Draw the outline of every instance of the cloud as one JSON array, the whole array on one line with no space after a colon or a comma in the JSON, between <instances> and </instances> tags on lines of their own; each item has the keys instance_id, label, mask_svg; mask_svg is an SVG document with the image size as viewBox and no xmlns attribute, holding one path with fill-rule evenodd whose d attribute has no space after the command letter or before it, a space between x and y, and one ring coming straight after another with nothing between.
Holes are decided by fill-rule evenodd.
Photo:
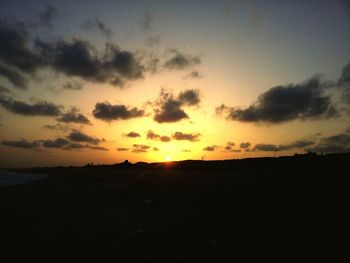
<instances>
[{"instance_id":1,"label":"cloud","mask_svg":"<svg viewBox=\"0 0 350 263\"><path fill-rule=\"evenodd\" d=\"M124 134L125 137L134 138L141 137L141 135L139 133L132 131L126 134Z\"/></svg>"},{"instance_id":2,"label":"cloud","mask_svg":"<svg viewBox=\"0 0 350 263\"><path fill-rule=\"evenodd\" d=\"M216 151L214 150L218 148L218 146L214 145L211 146L208 146L204 148L203 147L203 151L207 151L211 152Z\"/></svg>"},{"instance_id":3,"label":"cloud","mask_svg":"<svg viewBox=\"0 0 350 263\"><path fill-rule=\"evenodd\" d=\"M168 52L169 55L170 53L170 57L166 60L163 67L172 70L180 70L193 67L194 66L198 65L201 63L201 59L197 56L193 56L188 54L184 54L179 51L176 49L170 49Z\"/></svg>"},{"instance_id":4,"label":"cloud","mask_svg":"<svg viewBox=\"0 0 350 263\"><path fill-rule=\"evenodd\" d=\"M80 131L74 130L67 136L67 138L74 142L79 142L77 143L83 142L90 143L96 145L100 143L101 141L100 139L93 137L90 136L85 134Z\"/></svg>"},{"instance_id":5,"label":"cloud","mask_svg":"<svg viewBox=\"0 0 350 263\"><path fill-rule=\"evenodd\" d=\"M266 152L273 151L284 151L299 148L304 148L311 145L315 144L315 142L311 140L298 140L288 144L283 145L265 144L258 144L252 149L255 151L268 151Z\"/></svg>"},{"instance_id":6,"label":"cloud","mask_svg":"<svg viewBox=\"0 0 350 263\"><path fill-rule=\"evenodd\" d=\"M27 38L27 32L23 28L21 29L9 26L5 23L0 21L0 58L1 62L9 66L16 68L21 71L27 73L34 73L37 68L43 65L43 62L41 58L31 50L30 46L31 46Z\"/></svg>"},{"instance_id":7,"label":"cloud","mask_svg":"<svg viewBox=\"0 0 350 263\"><path fill-rule=\"evenodd\" d=\"M160 150L156 147L153 147L153 151L158 151Z\"/></svg>"},{"instance_id":8,"label":"cloud","mask_svg":"<svg viewBox=\"0 0 350 263\"><path fill-rule=\"evenodd\" d=\"M99 146L85 145L84 147L91 150L106 151L110 151L106 148L101 146Z\"/></svg>"},{"instance_id":9,"label":"cloud","mask_svg":"<svg viewBox=\"0 0 350 263\"><path fill-rule=\"evenodd\" d=\"M131 107L123 105L111 105L111 104L107 102L102 102L104 103L96 103L95 108L93 111L93 114L95 118L103 120L108 122L118 120L124 120L141 117L145 116L145 114L144 110L139 109L136 107Z\"/></svg>"},{"instance_id":10,"label":"cloud","mask_svg":"<svg viewBox=\"0 0 350 263\"><path fill-rule=\"evenodd\" d=\"M147 139L154 140L159 140L163 142L167 142L171 141L171 138L169 136L161 135L155 133L151 130L150 129L147 133Z\"/></svg>"},{"instance_id":11,"label":"cloud","mask_svg":"<svg viewBox=\"0 0 350 263\"><path fill-rule=\"evenodd\" d=\"M140 144L133 144L133 148L132 152L137 153L143 153L148 152L148 151L151 147L151 146Z\"/></svg>"},{"instance_id":12,"label":"cloud","mask_svg":"<svg viewBox=\"0 0 350 263\"><path fill-rule=\"evenodd\" d=\"M82 90L83 86L80 82L74 81L69 81L65 83L62 86L63 89L68 90L73 90L75 91Z\"/></svg>"},{"instance_id":13,"label":"cloud","mask_svg":"<svg viewBox=\"0 0 350 263\"><path fill-rule=\"evenodd\" d=\"M26 149L31 149L38 148L40 146L40 142L38 141L31 141L31 142L24 139L21 139L17 141L3 140L1 141L2 145L19 148Z\"/></svg>"},{"instance_id":14,"label":"cloud","mask_svg":"<svg viewBox=\"0 0 350 263\"><path fill-rule=\"evenodd\" d=\"M154 20L154 15L148 10L146 10L143 15L142 22L141 20L140 24L143 30L147 31L152 30L152 28Z\"/></svg>"},{"instance_id":15,"label":"cloud","mask_svg":"<svg viewBox=\"0 0 350 263\"><path fill-rule=\"evenodd\" d=\"M144 67L140 63L133 53L128 51L122 50L116 45L110 42L106 43L104 54L103 56L99 56L95 47L87 41L75 38L71 41L58 40L50 43L39 40L36 39L35 46L41 56L45 58L45 65L50 67L58 72L64 73L66 76L79 77L90 81L102 83L109 83L116 86L122 86L124 80L133 80L143 78Z\"/></svg>"},{"instance_id":16,"label":"cloud","mask_svg":"<svg viewBox=\"0 0 350 263\"><path fill-rule=\"evenodd\" d=\"M240 144L240 148L242 149L246 149L250 147L251 145L251 143L249 142L243 142Z\"/></svg>"},{"instance_id":17,"label":"cloud","mask_svg":"<svg viewBox=\"0 0 350 263\"><path fill-rule=\"evenodd\" d=\"M2 76L7 79L8 79L8 81L12 83L15 88L24 89L26 88L27 82L26 78L19 72L15 69L4 65L0 64L0 76Z\"/></svg>"},{"instance_id":18,"label":"cloud","mask_svg":"<svg viewBox=\"0 0 350 263\"><path fill-rule=\"evenodd\" d=\"M187 153L192 151L188 149L182 149L181 152L187 152Z\"/></svg>"},{"instance_id":19,"label":"cloud","mask_svg":"<svg viewBox=\"0 0 350 263\"><path fill-rule=\"evenodd\" d=\"M346 152L350 152L350 134L346 133L341 133L339 134L334 135L327 137L321 138L319 143L313 147L306 148L307 151L319 152L324 153L333 153Z\"/></svg>"},{"instance_id":20,"label":"cloud","mask_svg":"<svg viewBox=\"0 0 350 263\"><path fill-rule=\"evenodd\" d=\"M242 151L238 149L234 149L235 143L233 142L227 142L227 143L224 149L225 149L226 152L239 152Z\"/></svg>"},{"instance_id":21,"label":"cloud","mask_svg":"<svg viewBox=\"0 0 350 263\"><path fill-rule=\"evenodd\" d=\"M322 82L318 76L316 76L300 84L291 84L283 86L277 86L270 89L266 92L261 94L256 102L250 106L244 109L238 108L232 108L222 105L216 109L216 114L225 113L228 120L236 120L244 122L255 122L280 123L300 119L298 120L317 119L325 119L338 116L335 106L332 104L330 96L325 94L324 90L329 84L325 82Z\"/></svg>"},{"instance_id":22,"label":"cloud","mask_svg":"<svg viewBox=\"0 0 350 263\"><path fill-rule=\"evenodd\" d=\"M39 13L39 23L37 24L42 25L51 28L52 28L52 20L56 18L58 16L58 12L56 8L53 6L47 3L45 5L45 9L43 12Z\"/></svg>"},{"instance_id":23,"label":"cloud","mask_svg":"<svg viewBox=\"0 0 350 263\"><path fill-rule=\"evenodd\" d=\"M160 41L160 37L159 35L156 35L152 36L148 36L145 41L146 46L151 47L153 47L159 45Z\"/></svg>"},{"instance_id":24,"label":"cloud","mask_svg":"<svg viewBox=\"0 0 350 263\"><path fill-rule=\"evenodd\" d=\"M51 130L57 130L61 131L66 132L70 129L69 127L65 125L62 125L60 123L53 125L48 125L50 124L42 126L42 128L48 129Z\"/></svg>"},{"instance_id":25,"label":"cloud","mask_svg":"<svg viewBox=\"0 0 350 263\"><path fill-rule=\"evenodd\" d=\"M93 30L97 29L101 34L108 38L111 38L113 34L112 30L106 26L104 22L97 18L94 19L96 20L88 20L84 22L83 27L84 29L89 30Z\"/></svg>"},{"instance_id":26,"label":"cloud","mask_svg":"<svg viewBox=\"0 0 350 263\"><path fill-rule=\"evenodd\" d=\"M341 88L340 93L341 91L341 100L346 103L349 104L350 104L350 63L349 63L343 67L341 76L339 78L337 82L337 86Z\"/></svg>"},{"instance_id":27,"label":"cloud","mask_svg":"<svg viewBox=\"0 0 350 263\"><path fill-rule=\"evenodd\" d=\"M128 151L129 149L130 148L126 148L120 147L122 148L116 148L117 151Z\"/></svg>"},{"instance_id":28,"label":"cloud","mask_svg":"<svg viewBox=\"0 0 350 263\"><path fill-rule=\"evenodd\" d=\"M80 113L79 112L78 108L74 107L73 106L70 110L65 113L62 113L57 119L58 122L69 123L87 124L91 124L91 123L87 117Z\"/></svg>"},{"instance_id":29,"label":"cloud","mask_svg":"<svg viewBox=\"0 0 350 263\"><path fill-rule=\"evenodd\" d=\"M179 93L178 99L181 103L183 105L191 106L198 105L200 102L200 95L198 90L193 89L190 89L183 91Z\"/></svg>"},{"instance_id":30,"label":"cloud","mask_svg":"<svg viewBox=\"0 0 350 263\"><path fill-rule=\"evenodd\" d=\"M63 138L57 138L54 140L43 140L42 143L43 147L52 148L61 148L69 144L70 142L70 141Z\"/></svg>"},{"instance_id":31,"label":"cloud","mask_svg":"<svg viewBox=\"0 0 350 263\"><path fill-rule=\"evenodd\" d=\"M191 142L195 142L200 140L201 133L189 133L175 132L172 137L173 139L178 140L186 140Z\"/></svg>"},{"instance_id":32,"label":"cloud","mask_svg":"<svg viewBox=\"0 0 350 263\"><path fill-rule=\"evenodd\" d=\"M183 78L187 79L191 79L189 78L195 79L202 78L203 76L203 75L199 73L201 72L199 72L195 70L196 71L193 71L188 74Z\"/></svg>"},{"instance_id":33,"label":"cloud","mask_svg":"<svg viewBox=\"0 0 350 263\"><path fill-rule=\"evenodd\" d=\"M255 144L254 150L257 151L277 151L278 149L276 145L270 144L257 144L256 146Z\"/></svg>"},{"instance_id":34,"label":"cloud","mask_svg":"<svg viewBox=\"0 0 350 263\"><path fill-rule=\"evenodd\" d=\"M154 120L159 123L166 123L177 122L190 117L187 114L181 107L188 106L194 106L199 104L200 100L199 91L192 89L186 90L181 92L178 97L174 97L172 93L163 89L162 89L158 99L154 104L155 106L154 112L155 110Z\"/></svg>"},{"instance_id":35,"label":"cloud","mask_svg":"<svg viewBox=\"0 0 350 263\"><path fill-rule=\"evenodd\" d=\"M25 102L14 100L10 97L1 96L1 93L0 96L0 105L4 108L10 112L21 115L28 116L56 116L60 115L61 111L61 106L45 101L38 101L32 104L29 104Z\"/></svg>"}]
</instances>

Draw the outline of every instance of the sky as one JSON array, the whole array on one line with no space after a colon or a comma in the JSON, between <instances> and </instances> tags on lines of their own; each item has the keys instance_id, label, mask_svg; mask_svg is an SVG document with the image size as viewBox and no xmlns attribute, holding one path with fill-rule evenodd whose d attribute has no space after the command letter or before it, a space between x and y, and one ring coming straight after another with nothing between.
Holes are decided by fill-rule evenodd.
<instances>
[{"instance_id":1,"label":"sky","mask_svg":"<svg viewBox=\"0 0 350 263\"><path fill-rule=\"evenodd\" d=\"M48 1L0 0L0 167L19 167L98 164L112 164L127 161L159 162L173 160L201 159L208 160L290 155L312 151L320 153L350 152L350 2L346 0L327 0L289 1L285 0L245 1L207 1L203 0L173 1Z\"/></svg>"}]
</instances>

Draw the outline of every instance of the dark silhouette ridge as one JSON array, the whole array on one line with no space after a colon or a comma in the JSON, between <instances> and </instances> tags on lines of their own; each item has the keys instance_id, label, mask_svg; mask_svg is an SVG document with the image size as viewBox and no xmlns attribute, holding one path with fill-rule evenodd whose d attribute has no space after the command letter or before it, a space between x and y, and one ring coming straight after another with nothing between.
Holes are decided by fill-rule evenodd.
<instances>
[{"instance_id":1,"label":"dark silhouette ridge","mask_svg":"<svg viewBox=\"0 0 350 263\"><path fill-rule=\"evenodd\" d=\"M206 161L190 160L175 162L153 163L140 162L132 164L128 161L113 165L97 165L90 163L84 167L69 167L14 169L17 173L47 174L47 178L20 185L0 187L0 204L1 210L0 223L3 227L1 235L6 242L3 251L18 251L10 255L14 258L20 255L40 255L46 253L66 258L68 253L78 254L79 258L114 259L124 262L321 262L348 262L350 258L348 251L350 234L348 206L350 199L348 168L350 153L317 155L310 153L296 156L269 158L251 158L239 160ZM18 253L19 248L23 249L28 253Z\"/></svg>"}]
</instances>

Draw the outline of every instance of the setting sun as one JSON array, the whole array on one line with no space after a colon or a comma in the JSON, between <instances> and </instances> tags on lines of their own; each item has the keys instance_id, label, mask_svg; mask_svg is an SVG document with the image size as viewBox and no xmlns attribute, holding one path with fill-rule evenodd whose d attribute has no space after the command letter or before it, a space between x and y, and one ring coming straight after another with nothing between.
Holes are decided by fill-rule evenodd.
<instances>
[{"instance_id":1,"label":"setting sun","mask_svg":"<svg viewBox=\"0 0 350 263\"><path fill-rule=\"evenodd\" d=\"M166 158L166 161L171 161L171 157L170 156L166 156L165 160Z\"/></svg>"}]
</instances>

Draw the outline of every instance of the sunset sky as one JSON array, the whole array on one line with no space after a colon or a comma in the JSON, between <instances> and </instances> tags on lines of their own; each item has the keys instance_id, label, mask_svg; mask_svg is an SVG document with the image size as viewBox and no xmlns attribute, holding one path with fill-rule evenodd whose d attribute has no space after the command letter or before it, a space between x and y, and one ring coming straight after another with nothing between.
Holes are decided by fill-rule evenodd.
<instances>
[{"instance_id":1,"label":"sunset sky","mask_svg":"<svg viewBox=\"0 0 350 263\"><path fill-rule=\"evenodd\" d=\"M350 152L350 2L346 0L325 0L207 1L203 0L173 1L78 1L51 1L1 0L0 8L0 167L83 165L90 162L112 164L126 160L152 162L191 159L226 159L295 154L309 151L324 152Z\"/></svg>"}]
</instances>

